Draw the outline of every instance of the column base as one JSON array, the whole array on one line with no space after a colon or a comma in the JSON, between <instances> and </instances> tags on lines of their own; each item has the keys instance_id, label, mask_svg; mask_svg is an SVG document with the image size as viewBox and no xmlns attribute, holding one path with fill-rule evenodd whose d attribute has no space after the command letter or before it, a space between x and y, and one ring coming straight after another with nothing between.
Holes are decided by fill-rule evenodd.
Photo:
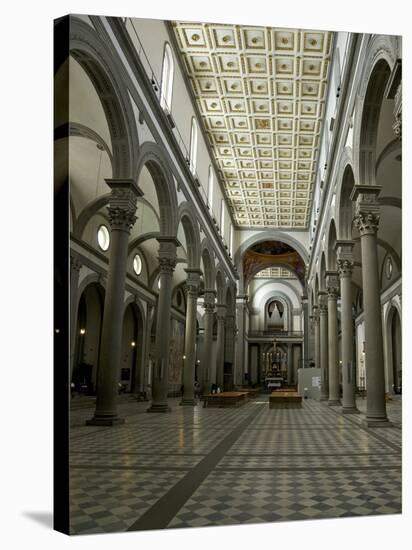
<instances>
[{"instance_id":1,"label":"column base","mask_svg":"<svg viewBox=\"0 0 412 550\"><path fill-rule=\"evenodd\" d=\"M329 399L328 402L328 406L340 406L341 404L340 400L335 400Z\"/></svg>"},{"instance_id":2,"label":"column base","mask_svg":"<svg viewBox=\"0 0 412 550\"><path fill-rule=\"evenodd\" d=\"M389 421L387 417L385 418L369 418L367 417L361 420L361 425L368 428L380 428L393 427L393 424Z\"/></svg>"},{"instance_id":3,"label":"column base","mask_svg":"<svg viewBox=\"0 0 412 550\"><path fill-rule=\"evenodd\" d=\"M342 407L342 414L360 414L360 410L355 407Z\"/></svg>"},{"instance_id":4,"label":"column base","mask_svg":"<svg viewBox=\"0 0 412 550\"><path fill-rule=\"evenodd\" d=\"M171 408L169 407L167 403L152 403L152 405L145 411L148 413L167 413L171 412Z\"/></svg>"},{"instance_id":5,"label":"column base","mask_svg":"<svg viewBox=\"0 0 412 550\"><path fill-rule=\"evenodd\" d=\"M195 399L190 398L188 399L183 398L179 404L179 405L184 406L197 406L197 400Z\"/></svg>"},{"instance_id":6,"label":"column base","mask_svg":"<svg viewBox=\"0 0 412 550\"><path fill-rule=\"evenodd\" d=\"M89 426L109 426L120 425L125 423L125 419L117 416L110 417L100 416L97 415L88 420L86 420L85 424Z\"/></svg>"}]
</instances>

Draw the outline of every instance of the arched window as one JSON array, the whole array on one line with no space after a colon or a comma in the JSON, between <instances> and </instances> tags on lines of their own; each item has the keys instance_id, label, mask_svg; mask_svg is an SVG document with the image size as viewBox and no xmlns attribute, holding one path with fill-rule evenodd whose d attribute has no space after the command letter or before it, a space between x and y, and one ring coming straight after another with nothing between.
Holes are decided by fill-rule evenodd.
<instances>
[{"instance_id":1,"label":"arched window","mask_svg":"<svg viewBox=\"0 0 412 550\"><path fill-rule=\"evenodd\" d=\"M233 225L231 222L230 226L229 241L229 252L231 257L233 257L233 236L234 228L233 230Z\"/></svg>"},{"instance_id":2,"label":"arched window","mask_svg":"<svg viewBox=\"0 0 412 550\"><path fill-rule=\"evenodd\" d=\"M162 76L161 89L160 101L161 107L171 113L171 106L173 85L174 69L174 63L171 49L168 43L165 46L163 64Z\"/></svg>"},{"instance_id":3,"label":"arched window","mask_svg":"<svg viewBox=\"0 0 412 550\"><path fill-rule=\"evenodd\" d=\"M213 178L213 173L212 166L209 166L208 186L208 202L211 209L212 209L213 201L213 183L214 185Z\"/></svg>"},{"instance_id":4,"label":"arched window","mask_svg":"<svg viewBox=\"0 0 412 550\"><path fill-rule=\"evenodd\" d=\"M221 205L220 222L220 226L221 234L223 237L224 233L224 229L225 215L224 204L224 200L222 197L221 201Z\"/></svg>"},{"instance_id":5,"label":"arched window","mask_svg":"<svg viewBox=\"0 0 412 550\"><path fill-rule=\"evenodd\" d=\"M196 122L193 116L191 125L190 144L190 169L193 175L196 173L196 162L197 148L198 134L198 130Z\"/></svg>"}]
</instances>

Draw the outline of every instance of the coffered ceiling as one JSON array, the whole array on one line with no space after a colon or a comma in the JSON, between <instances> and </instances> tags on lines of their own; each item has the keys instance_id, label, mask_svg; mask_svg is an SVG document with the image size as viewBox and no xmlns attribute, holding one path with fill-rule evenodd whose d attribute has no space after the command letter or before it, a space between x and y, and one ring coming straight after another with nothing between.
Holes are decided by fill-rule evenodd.
<instances>
[{"instance_id":1,"label":"coffered ceiling","mask_svg":"<svg viewBox=\"0 0 412 550\"><path fill-rule=\"evenodd\" d=\"M236 224L240 227L256 227L307 228L309 222L322 120L324 113L328 68L331 52L332 32L260 27L174 22L172 26L187 75L193 90Z\"/></svg>"}]
</instances>

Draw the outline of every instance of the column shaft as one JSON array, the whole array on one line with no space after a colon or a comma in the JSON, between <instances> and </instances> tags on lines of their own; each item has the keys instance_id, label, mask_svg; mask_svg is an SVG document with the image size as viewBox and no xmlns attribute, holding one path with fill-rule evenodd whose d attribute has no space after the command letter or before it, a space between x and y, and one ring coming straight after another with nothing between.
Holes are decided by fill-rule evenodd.
<instances>
[{"instance_id":1,"label":"column shaft","mask_svg":"<svg viewBox=\"0 0 412 550\"><path fill-rule=\"evenodd\" d=\"M321 379L321 395L320 400L324 401L329 399L328 372L328 313L326 304L322 303L319 306L319 315L320 337L320 357Z\"/></svg>"},{"instance_id":2,"label":"column shaft","mask_svg":"<svg viewBox=\"0 0 412 550\"><path fill-rule=\"evenodd\" d=\"M212 358L213 336L214 304L214 294L209 300L209 302L206 301L206 292L204 306L205 310L204 331L204 343L203 348L204 352L201 360L202 364L201 371L202 372L201 389L204 392L209 392L211 389L211 384L215 382L212 371Z\"/></svg>"},{"instance_id":3,"label":"column shaft","mask_svg":"<svg viewBox=\"0 0 412 550\"><path fill-rule=\"evenodd\" d=\"M319 317L318 308L316 305L316 309L314 306L314 341L314 356L315 366L316 368L320 368L320 336Z\"/></svg>"},{"instance_id":4,"label":"column shaft","mask_svg":"<svg viewBox=\"0 0 412 550\"><path fill-rule=\"evenodd\" d=\"M373 423L387 420L385 398L385 387L384 364L380 294L376 235L367 234L361 237L362 261L363 294L365 329L365 351L366 373L367 403L367 421Z\"/></svg>"},{"instance_id":5,"label":"column shaft","mask_svg":"<svg viewBox=\"0 0 412 550\"><path fill-rule=\"evenodd\" d=\"M96 407L94 417L85 423L91 425L111 425L125 422L117 414L118 382L119 382L124 309L124 297L129 236L136 219L135 215L137 198L141 193L132 180L105 180L112 189L108 209L111 228L111 238L107 285L104 304L100 358L97 376L97 388Z\"/></svg>"},{"instance_id":6,"label":"column shaft","mask_svg":"<svg viewBox=\"0 0 412 550\"><path fill-rule=\"evenodd\" d=\"M338 267L340 276L341 298L341 321L342 355L342 413L346 414L351 413L360 413L356 406L355 392L356 386L356 376L354 358L354 339L352 309L352 292L351 285L353 264L352 250L355 243L351 241L337 241Z\"/></svg>"},{"instance_id":7,"label":"column shaft","mask_svg":"<svg viewBox=\"0 0 412 550\"><path fill-rule=\"evenodd\" d=\"M200 275L200 271L188 269L187 289L186 325L185 326L185 358L183 364L183 396L180 405L196 405L194 393L195 372L196 350L196 319L197 301Z\"/></svg>"},{"instance_id":8,"label":"column shaft","mask_svg":"<svg viewBox=\"0 0 412 550\"><path fill-rule=\"evenodd\" d=\"M337 304L337 298L335 294L328 294L328 338L329 344L328 348L329 382L329 398L328 405L340 405L339 367L338 346Z\"/></svg>"},{"instance_id":9,"label":"column shaft","mask_svg":"<svg viewBox=\"0 0 412 550\"><path fill-rule=\"evenodd\" d=\"M292 348L292 344L288 344L287 347L287 381L288 385L291 385L293 381L293 359Z\"/></svg>"},{"instance_id":10,"label":"column shaft","mask_svg":"<svg viewBox=\"0 0 412 550\"><path fill-rule=\"evenodd\" d=\"M218 303L217 308L217 340L216 363L216 382L219 387L223 390L223 384L224 354L225 332L225 322L226 306Z\"/></svg>"},{"instance_id":11,"label":"column shaft","mask_svg":"<svg viewBox=\"0 0 412 550\"><path fill-rule=\"evenodd\" d=\"M380 208L376 198L380 191L380 186L365 186L359 185L354 187L351 198L356 201L356 208L355 225L359 229L361 245L363 295L365 334L366 389L367 393L367 407L366 418L364 422L367 426L377 427L390 425L386 415L384 360L383 346L379 272L377 240L377 233L379 222Z\"/></svg>"},{"instance_id":12,"label":"column shaft","mask_svg":"<svg viewBox=\"0 0 412 550\"><path fill-rule=\"evenodd\" d=\"M165 238L158 238L160 244L159 249L160 285L157 308L155 348L155 358L152 379L152 402L147 412L166 412L170 411L167 400L168 390L168 376L170 341L171 315L171 304L173 273L176 263L176 247L177 241L172 238Z\"/></svg>"}]
</instances>

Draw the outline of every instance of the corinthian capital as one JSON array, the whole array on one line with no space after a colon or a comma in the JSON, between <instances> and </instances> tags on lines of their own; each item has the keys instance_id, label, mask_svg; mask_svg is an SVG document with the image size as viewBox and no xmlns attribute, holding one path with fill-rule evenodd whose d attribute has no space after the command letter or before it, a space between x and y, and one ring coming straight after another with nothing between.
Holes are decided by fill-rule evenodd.
<instances>
[{"instance_id":1,"label":"corinthian capital","mask_svg":"<svg viewBox=\"0 0 412 550\"><path fill-rule=\"evenodd\" d=\"M215 307L214 303L212 303L204 302L202 306L204 308L205 312L205 314L213 314L215 309Z\"/></svg>"},{"instance_id":2,"label":"corinthian capital","mask_svg":"<svg viewBox=\"0 0 412 550\"><path fill-rule=\"evenodd\" d=\"M108 207L107 206L111 228L123 230L129 232L133 226L137 218L135 214L137 206L137 198L143 194L132 179L106 179L105 181L111 189L111 192Z\"/></svg>"},{"instance_id":3,"label":"corinthian capital","mask_svg":"<svg viewBox=\"0 0 412 550\"><path fill-rule=\"evenodd\" d=\"M328 310L327 309L327 292L325 291L319 291L318 294L318 299L319 315L326 315Z\"/></svg>"},{"instance_id":4,"label":"corinthian capital","mask_svg":"<svg viewBox=\"0 0 412 550\"><path fill-rule=\"evenodd\" d=\"M217 320L221 322L224 322L226 317L226 312L227 306L224 304L217 304Z\"/></svg>"},{"instance_id":5,"label":"corinthian capital","mask_svg":"<svg viewBox=\"0 0 412 550\"><path fill-rule=\"evenodd\" d=\"M336 243L337 260L337 264L338 270L340 277L351 277L352 275L354 264L353 257L353 253L352 253L355 242L350 240L338 240Z\"/></svg>"},{"instance_id":6,"label":"corinthian capital","mask_svg":"<svg viewBox=\"0 0 412 550\"><path fill-rule=\"evenodd\" d=\"M358 229L361 236L366 235L373 235L377 233L379 227L380 213L364 212L359 212L354 219L354 226Z\"/></svg>"},{"instance_id":7,"label":"corinthian capital","mask_svg":"<svg viewBox=\"0 0 412 550\"><path fill-rule=\"evenodd\" d=\"M193 297L197 297L199 292L200 281L201 269L185 269L186 273L187 273L186 288L187 295Z\"/></svg>"},{"instance_id":8,"label":"corinthian capital","mask_svg":"<svg viewBox=\"0 0 412 550\"><path fill-rule=\"evenodd\" d=\"M351 200L356 202L354 224L358 229L361 236L371 234L376 234L379 225L380 213L380 207L377 198L381 190L381 186L369 185L355 185L351 195Z\"/></svg>"},{"instance_id":9,"label":"corinthian capital","mask_svg":"<svg viewBox=\"0 0 412 550\"><path fill-rule=\"evenodd\" d=\"M208 314L213 314L215 307L215 303L216 291L212 289L213 290L206 289L204 292L204 299L203 308L205 309L205 313Z\"/></svg>"},{"instance_id":10,"label":"corinthian capital","mask_svg":"<svg viewBox=\"0 0 412 550\"><path fill-rule=\"evenodd\" d=\"M176 264L176 258L160 257L158 257L160 273L165 273L171 275L173 272L175 268Z\"/></svg>"},{"instance_id":11,"label":"corinthian capital","mask_svg":"<svg viewBox=\"0 0 412 550\"><path fill-rule=\"evenodd\" d=\"M157 238L159 245L159 254L158 258L160 271L161 273L172 274L175 268L176 264L176 247L180 244L178 240L173 236L162 236Z\"/></svg>"},{"instance_id":12,"label":"corinthian capital","mask_svg":"<svg viewBox=\"0 0 412 550\"><path fill-rule=\"evenodd\" d=\"M354 262L348 259L338 259L337 262L338 270L340 277L351 277L353 272Z\"/></svg>"}]
</instances>

